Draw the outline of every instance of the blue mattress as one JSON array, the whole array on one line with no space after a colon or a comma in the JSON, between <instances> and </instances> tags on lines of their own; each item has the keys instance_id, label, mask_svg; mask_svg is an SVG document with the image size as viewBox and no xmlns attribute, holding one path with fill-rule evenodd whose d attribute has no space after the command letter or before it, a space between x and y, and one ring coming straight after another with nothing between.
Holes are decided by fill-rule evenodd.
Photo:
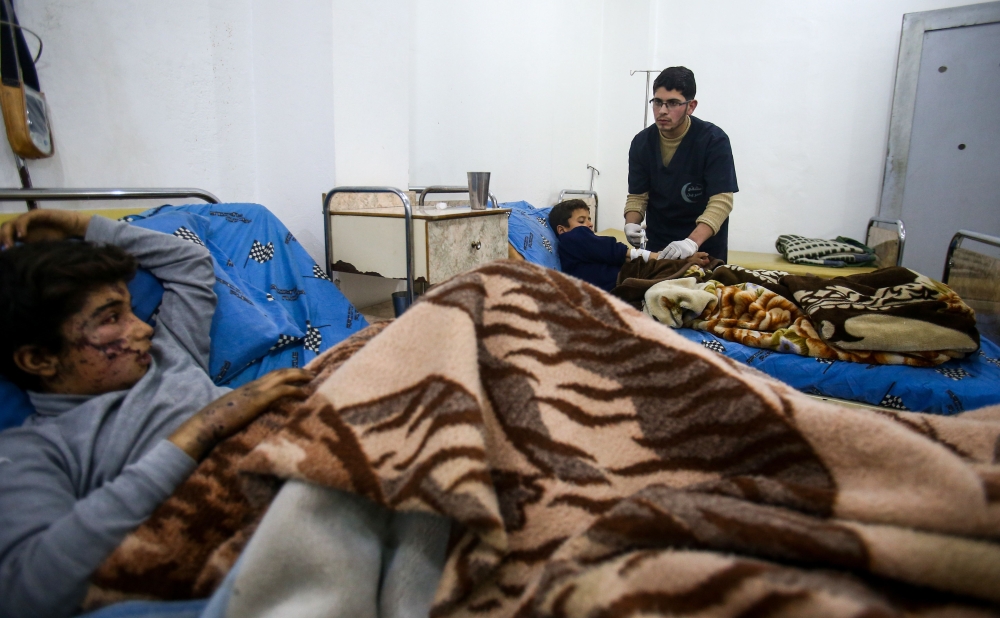
<instances>
[{"instance_id":1,"label":"blue mattress","mask_svg":"<svg viewBox=\"0 0 1000 618\"><path fill-rule=\"evenodd\" d=\"M869 365L844 361L834 361L763 350L728 341L706 332L684 328L675 330L679 335L735 360L745 363L808 394L849 400L888 408L948 415L1000 403L1000 347L983 337L980 351L960 360L954 360L932 368L923 368L889 365Z\"/></svg>"}]
</instances>

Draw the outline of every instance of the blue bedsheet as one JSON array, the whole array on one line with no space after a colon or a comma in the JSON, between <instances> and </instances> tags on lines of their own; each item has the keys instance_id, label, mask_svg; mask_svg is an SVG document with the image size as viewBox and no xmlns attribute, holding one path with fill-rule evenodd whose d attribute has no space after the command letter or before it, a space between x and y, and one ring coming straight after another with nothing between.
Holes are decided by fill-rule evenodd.
<instances>
[{"instance_id":1,"label":"blue bedsheet","mask_svg":"<svg viewBox=\"0 0 1000 618\"><path fill-rule=\"evenodd\" d=\"M303 366L319 354L367 325L366 321L342 294L278 219L264 207L256 204L231 203L187 206L162 206L128 218L132 224L167 233L207 246L213 258L216 274L215 290L219 300L212 322L210 372L217 384L233 387L246 383L273 369ZM153 322L163 289L159 282L147 272L141 270L129 285L136 316ZM0 377L0 430L19 425L33 411L26 396L12 384Z\"/></svg>"},{"instance_id":2,"label":"blue bedsheet","mask_svg":"<svg viewBox=\"0 0 1000 618\"><path fill-rule=\"evenodd\" d=\"M205 244L213 255L217 279L215 289L219 302L213 321L210 373L217 384L236 387L276 368L303 366L320 353L368 324L340 292L281 222L261 205L233 203L228 204L159 207L128 218L131 223Z\"/></svg>"},{"instance_id":3,"label":"blue bedsheet","mask_svg":"<svg viewBox=\"0 0 1000 618\"><path fill-rule=\"evenodd\" d=\"M751 366L808 394L844 399L888 408L948 415L1000 403L1000 347L983 337L980 351L964 359L950 361L934 368L922 368L888 365L869 365L844 361L833 361L763 350L728 341L702 331L684 328L675 331L689 340Z\"/></svg>"},{"instance_id":4,"label":"blue bedsheet","mask_svg":"<svg viewBox=\"0 0 1000 618\"><path fill-rule=\"evenodd\" d=\"M508 224L508 238L511 245L528 261L549 268L562 271L559 259L557 234L552 230L548 223L548 217L552 207L536 208L526 201L502 203L502 207L512 209Z\"/></svg>"}]
</instances>

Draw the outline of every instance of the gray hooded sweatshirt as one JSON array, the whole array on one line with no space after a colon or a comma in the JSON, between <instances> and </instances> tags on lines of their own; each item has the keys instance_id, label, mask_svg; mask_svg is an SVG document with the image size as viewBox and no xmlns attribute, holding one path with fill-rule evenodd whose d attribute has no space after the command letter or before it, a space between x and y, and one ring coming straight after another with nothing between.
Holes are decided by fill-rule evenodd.
<instances>
[{"instance_id":1,"label":"gray hooded sweatshirt","mask_svg":"<svg viewBox=\"0 0 1000 618\"><path fill-rule=\"evenodd\" d=\"M89 226L85 240L117 245L133 255L163 283L165 289L153 336L149 372L130 389L91 396L28 393L37 411L21 427L0 432L0 617L67 616L77 612L92 573L132 530L142 523L196 467L196 462L166 438L188 418L231 389L215 386L207 373L210 343L209 332L216 301L213 289L215 278L210 255L204 247L173 236L94 216Z\"/></svg>"}]
</instances>

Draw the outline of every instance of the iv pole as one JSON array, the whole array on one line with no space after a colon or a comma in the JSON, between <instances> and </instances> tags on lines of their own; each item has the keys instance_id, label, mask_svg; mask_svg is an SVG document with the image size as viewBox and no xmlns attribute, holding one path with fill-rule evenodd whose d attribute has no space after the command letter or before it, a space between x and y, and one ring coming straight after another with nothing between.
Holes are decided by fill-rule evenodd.
<instances>
[{"instance_id":1,"label":"iv pole","mask_svg":"<svg viewBox=\"0 0 1000 618\"><path fill-rule=\"evenodd\" d=\"M649 106L647 97L649 96L650 76L651 73L660 73L660 70L630 70L630 76L631 76L637 73L646 73L646 83L643 101L644 111L643 130L648 126L648 116Z\"/></svg>"}]
</instances>

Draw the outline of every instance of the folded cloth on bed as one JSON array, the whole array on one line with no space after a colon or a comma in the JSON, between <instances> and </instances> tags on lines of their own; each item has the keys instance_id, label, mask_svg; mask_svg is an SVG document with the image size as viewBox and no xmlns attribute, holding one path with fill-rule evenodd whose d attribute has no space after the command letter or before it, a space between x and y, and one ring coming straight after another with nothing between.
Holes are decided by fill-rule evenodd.
<instances>
[{"instance_id":1,"label":"folded cloth on bed","mask_svg":"<svg viewBox=\"0 0 1000 618\"><path fill-rule=\"evenodd\" d=\"M1000 407L947 417L850 409L824 404L685 340L595 287L527 263L497 262L438 285L395 322L361 332L315 361L321 371L309 400L258 420L247 432L220 445L147 523L125 540L94 579L93 599L209 589L232 564L264 506L281 479L293 479L360 494L387 508L439 513L456 523L432 616L615 615L634 610L649 615L737 614L858 615L959 611L988 616L985 602L1000 603L1000 469L996 448L1000 434Z\"/></svg>"},{"instance_id":2,"label":"folded cloth on bed","mask_svg":"<svg viewBox=\"0 0 1000 618\"><path fill-rule=\"evenodd\" d=\"M849 265L861 265L873 263L876 259L873 249L851 238L839 236L834 240L815 239L794 235L780 235L776 241L775 248L782 256L790 262L800 264L811 264L830 267L841 267Z\"/></svg>"},{"instance_id":3,"label":"folded cloth on bed","mask_svg":"<svg viewBox=\"0 0 1000 618\"><path fill-rule=\"evenodd\" d=\"M715 290L715 286L708 283L698 283L695 276L662 281L650 287L645 294L651 301L643 303L643 310L656 320L673 328L681 328L691 320L717 304L718 300Z\"/></svg>"},{"instance_id":4,"label":"folded cloth on bed","mask_svg":"<svg viewBox=\"0 0 1000 618\"><path fill-rule=\"evenodd\" d=\"M841 350L907 353L943 351L950 357L958 357L978 349L979 338L974 311L948 286L903 267L890 267L866 273L828 279L808 275L796 276L778 271L751 271L734 266L723 266L712 272L711 278L727 285L748 282L763 286L782 295L794 303L812 321L817 335L827 343Z\"/></svg>"},{"instance_id":5,"label":"folded cloth on bed","mask_svg":"<svg viewBox=\"0 0 1000 618\"><path fill-rule=\"evenodd\" d=\"M661 282L647 291L644 311L659 321L673 328L687 327L711 333L721 338L755 348L818 358L872 364L906 365L920 367L938 365L963 354L950 350L917 351L905 353L871 350L846 350L828 343L818 332L813 322L794 302L753 282L725 286L714 280L698 283L692 278ZM907 322L906 327L918 328Z\"/></svg>"},{"instance_id":6,"label":"folded cloth on bed","mask_svg":"<svg viewBox=\"0 0 1000 618\"><path fill-rule=\"evenodd\" d=\"M857 350L881 350L905 352L939 349L948 349L963 353L975 351L979 345L979 334L975 325L975 314L950 287L903 267L891 267L867 273L829 279L812 276L787 276L782 281L790 290L797 304L813 321L822 337L828 342L844 349Z\"/></svg>"}]
</instances>

